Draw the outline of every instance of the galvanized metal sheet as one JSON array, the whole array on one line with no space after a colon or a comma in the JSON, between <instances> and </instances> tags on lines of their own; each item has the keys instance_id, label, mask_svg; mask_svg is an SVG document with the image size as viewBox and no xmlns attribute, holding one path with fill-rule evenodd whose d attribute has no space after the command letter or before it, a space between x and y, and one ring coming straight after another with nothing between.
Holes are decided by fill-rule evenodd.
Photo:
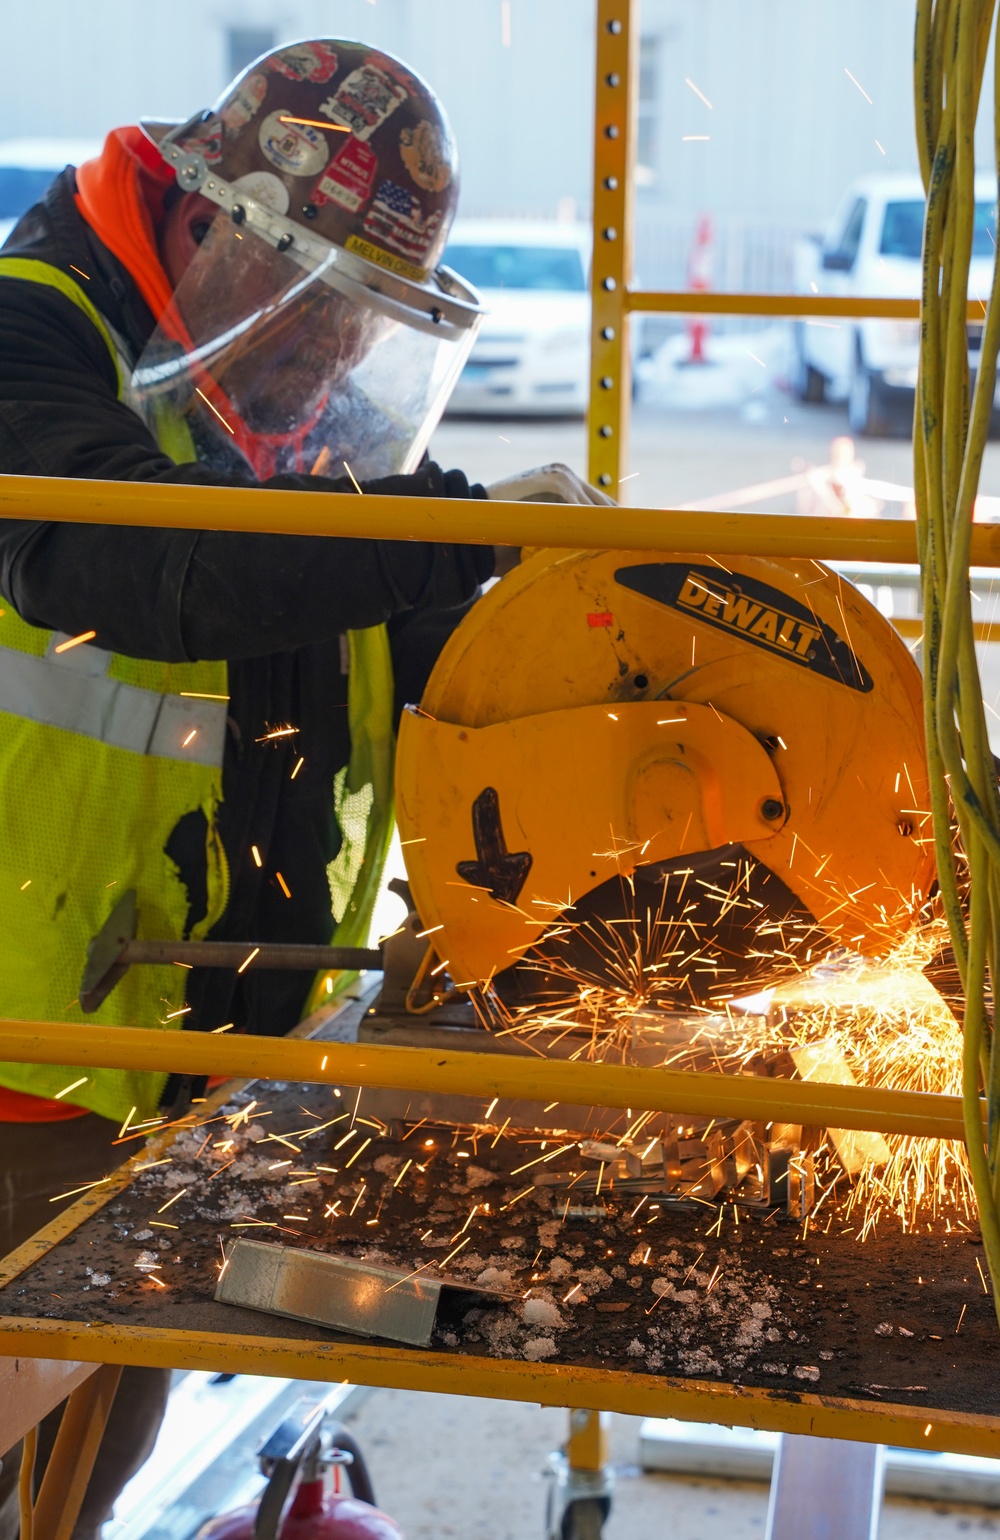
<instances>
[{"instance_id":1,"label":"galvanized metal sheet","mask_svg":"<svg viewBox=\"0 0 1000 1540\"><path fill-rule=\"evenodd\" d=\"M424 1272L413 1273L352 1258L240 1238L227 1250L227 1262L216 1289L215 1300L365 1336L380 1337L422 1347L429 1346L442 1289L449 1288L471 1293L489 1294L458 1280Z\"/></svg>"}]
</instances>

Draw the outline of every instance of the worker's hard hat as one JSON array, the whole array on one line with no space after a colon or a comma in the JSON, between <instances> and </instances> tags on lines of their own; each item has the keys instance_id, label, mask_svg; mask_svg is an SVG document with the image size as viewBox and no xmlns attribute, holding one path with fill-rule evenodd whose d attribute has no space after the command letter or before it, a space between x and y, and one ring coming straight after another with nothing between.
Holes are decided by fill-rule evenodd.
<instances>
[{"instance_id":1,"label":"worker's hard hat","mask_svg":"<svg viewBox=\"0 0 1000 1540\"><path fill-rule=\"evenodd\" d=\"M271 445L256 472L304 468L288 458L324 448L358 475L409 469L419 460L475 336L481 313L477 294L439 263L458 201L458 168L454 139L443 109L429 86L396 59L357 42L322 38L289 45L254 62L210 109L180 124L143 123L185 192L199 193L220 211L178 287L173 307L136 371L132 386L139 408L157 416L168 402L190 417L198 393L231 428L229 454L248 423L257 445ZM267 394L276 350L300 371L298 385Z\"/></svg>"}]
</instances>

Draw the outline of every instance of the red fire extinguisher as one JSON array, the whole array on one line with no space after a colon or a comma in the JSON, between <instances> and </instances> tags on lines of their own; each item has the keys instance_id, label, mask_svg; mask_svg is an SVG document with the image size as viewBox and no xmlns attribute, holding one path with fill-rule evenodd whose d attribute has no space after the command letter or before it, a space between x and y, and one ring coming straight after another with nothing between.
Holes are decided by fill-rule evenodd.
<instances>
[{"instance_id":1,"label":"red fire extinguisher","mask_svg":"<svg viewBox=\"0 0 1000 1540\"><path fill-rule=\"evenodd\" d=\"M357 1442L346 1428L330 1421L327 1402L303 1412L304 1403L298 1403L283 1423L272 1433L258 1452L259 1467L269 1481L257 1502L218 1516L203 1526L195 1540L406 1540L402 1531L392 1518L377 1508L369 1472ZM350 1492L341 1491L341 1473L346 1472Z\"/></svg>"}]
</instances>

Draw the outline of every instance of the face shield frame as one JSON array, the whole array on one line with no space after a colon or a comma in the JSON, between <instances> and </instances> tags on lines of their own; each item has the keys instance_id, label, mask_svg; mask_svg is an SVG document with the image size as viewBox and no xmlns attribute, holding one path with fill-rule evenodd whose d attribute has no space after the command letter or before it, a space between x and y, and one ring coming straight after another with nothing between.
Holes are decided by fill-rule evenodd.
<instances>
[{"instance_id":1,"label":"face shield frame","mask_svg":"<svg viewBox=\"0 0 1000 1540\"><path fill-rule=\"evenodd\" d=\"M444 340L457 342L479 325L485 311L477 291L446 266L437 266L432 275L433 286L416 283L345 250L278 212L215 173L199 153L184 148L177 141L195 128L198 118L172 129L158 144L161 155L174 169L178 184L184 192L198 192L229 214L235 224L252 229L277 251L288 256L346 298L380 312L392 320Z\"/></svg>"},{"instance_id":2,"label":"face shield frame","mask_svg":"<svg viewBox=\"0 0 1000 1540\"><path fill-rule=\"evenodd\" d=\"M448 268L438 267L429 278L417 283L348 251L214 173L200 153L183 149L176 141L197 127L199 118L187 124L146 128L185 192L199 192L229 218L217 220L178 283L172 301L134 369L128 387L128 401L161 443L173 443L175 457L201 459L230 474L248 467L260 481L285 472L332 474L342 460L346 474L369 479L416 470L474 342L484 311L476 291ZM306 391L290 396L287 384L288 364L322 384L322 359L316 373L316 330L302 346L280 342L281 329L266 333L289 305L301 304L309 291L347 309L346 329L337 333L350 353L352 333L361 347L353 364L329 383L313 409ZM277 278L270 300L254 287L252 255L247 284L225 265L236 248L273 256ZM223 293L247 301L244 313L206 303L213 264ZM254 348L259 347L261 391L246 367ZM337 363L336 342L329 357Z\"/></svg>"}]
</instances>

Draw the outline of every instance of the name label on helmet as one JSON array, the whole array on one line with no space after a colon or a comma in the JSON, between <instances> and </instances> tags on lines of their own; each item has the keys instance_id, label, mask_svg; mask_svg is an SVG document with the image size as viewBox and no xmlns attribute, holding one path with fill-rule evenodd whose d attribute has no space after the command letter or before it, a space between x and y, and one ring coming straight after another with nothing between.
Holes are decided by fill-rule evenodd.
<instances>
[{"instance_id":1,"label":"name label on helmet","mask_svg":"<svg viewBox=\"0 0 1000 1540\"><path fill-rule=\"evenodd\" d=\"M849 688L866 694L873 689L873 680L848 643L810 609L781 591L739 573L726 577L718 568L666 563L651 563L617 569L614 579L623 586L747 642Z\"/></svg>"}]
</instances>

